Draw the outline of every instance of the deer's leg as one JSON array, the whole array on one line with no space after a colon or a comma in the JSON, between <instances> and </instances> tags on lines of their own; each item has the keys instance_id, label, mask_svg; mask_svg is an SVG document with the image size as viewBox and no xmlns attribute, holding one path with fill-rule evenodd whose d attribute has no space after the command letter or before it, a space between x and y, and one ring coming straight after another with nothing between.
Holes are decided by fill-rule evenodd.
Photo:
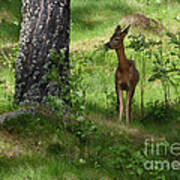
<instances>
[{"instance_id":1,"label":"deer's leg","mask_svg":"<svg viewBox=\"0 0 180 180\"><path fill-rule=\"evenodd\" d=\"M115 84L116 86L116 90L117 98L117 102L116 109L118 113L120 112L119 109L120 105L119 96L119 89L117 81Z\"/></svg>"},{"instance_id":2,"label":"deer's leg","mask_svg":"<svg viewBox=\"0 0 180 180\"><path fill-rule=\"evenodd\" d=\"M127 91L126 102L126 122L129 123L131 114L131 103L134 93L134 88L133 90Z\"/></svg>"},{"instance_id":3,"label":"deer's leg","mask_svg":"<svg viewBox=\"0 0 180 180\"><path fill-rule=\"evenodd\" d=\"M132 99L134 95L135 89L133 89L130 95L131 95L130 100L129 113L129 117L131 120L131 107Z\"/></svg>"},{"instance_id":4,"label":"deer's leg","mask_svg":"<svg viewBox=\"0 0 180 180\"><path fill-rule=\"evenodd\" d=\"M118 97L119 99L120 104L119 109L119 120L122 121L123 115L123 91L119 89Z\"/></svg>"}]
</instances>

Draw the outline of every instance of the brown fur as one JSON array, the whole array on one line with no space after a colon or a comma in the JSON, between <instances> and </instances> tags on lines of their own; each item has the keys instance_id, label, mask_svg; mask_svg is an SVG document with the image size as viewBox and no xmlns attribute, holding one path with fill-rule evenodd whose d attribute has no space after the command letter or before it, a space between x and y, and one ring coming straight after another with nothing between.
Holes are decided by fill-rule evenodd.
<instances>
[{"instance_id":1,"label":"brown fur","mask_svg":"<svg viewBox=\"0 0 180 180\"><path fill-rule=\"evenodd\" d=\"M123 91L125 90L127 95L126 98L126 121L128 124L130 119L131 103L135 90L136 86L139 80L139 73L135 66L134 61L130 60L127 60L125 53L123 41L128 32L130 26L129 26L123 31L121 31L121 27L119 26L118 25L115 31L115 32L108 43L106 43L106 47L111 49L115 49L118 57L118 65L115 76L116 81L115 79L117 98L117 109L119 112L119 120L122 121L123 111Z\"/></svg>"}]
</instances>

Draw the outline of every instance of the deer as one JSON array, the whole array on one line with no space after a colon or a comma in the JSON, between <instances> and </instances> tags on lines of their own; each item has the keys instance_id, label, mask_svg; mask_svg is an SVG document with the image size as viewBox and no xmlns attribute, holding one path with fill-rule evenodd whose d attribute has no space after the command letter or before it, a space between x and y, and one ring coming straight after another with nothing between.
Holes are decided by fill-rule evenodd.
<instances>
[{"instance_id":1,"label":"deer","mask_svg":"<svg viewBox=\"0 0 180 180\"><path fill-rule=\"evenodd\" d=\"M118 25L115 30L114 34L111 37L109 41L104 46L108 49L114 49L116 52L118 59L118 66L115 73L115 83L117 98L117 110L119 114L119 121L122 122L123 116L123 91L126 91L126 123L128 124L130 120L131 112L131 105L132 99L134 95L136 86L138 84L139 78L139 73L137 69L133 60L128 60L126 57L124 43L124 39L128 33L129 29L131 25L130 25L123 30L122 30L120 25Z\"/></svg>"}]
</instances>

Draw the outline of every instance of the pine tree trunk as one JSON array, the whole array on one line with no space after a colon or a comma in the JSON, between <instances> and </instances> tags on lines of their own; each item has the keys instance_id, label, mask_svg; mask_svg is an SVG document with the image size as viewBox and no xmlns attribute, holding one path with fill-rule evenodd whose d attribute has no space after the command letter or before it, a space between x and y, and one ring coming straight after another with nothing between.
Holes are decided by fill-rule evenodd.
<instances>
[{"instance_id":1,"label":"pine tree trunk","mask_svg":"<svg viewBox=\"0 0 180 180\"><path fill-rule=\"evenodd\" d=\"M19 104L24 103L34 103L38 104L46 101L47 96L59 96L62 92L62 88L55 82L48 80L47 76L53 65L57 67L62 80L62 85L68 83L66 77L69 72L69 42L70 20L70 0L22 0L22 22L20 36L20 49L19 54L17 58L16 65L16 71L15 78L16 76L15 93L15 103ZM51 49L55 49L61 56L62 53L62 58L60 58L61 64L57 63L50 59L50 53Z\"/></svg>"}]
</instances>

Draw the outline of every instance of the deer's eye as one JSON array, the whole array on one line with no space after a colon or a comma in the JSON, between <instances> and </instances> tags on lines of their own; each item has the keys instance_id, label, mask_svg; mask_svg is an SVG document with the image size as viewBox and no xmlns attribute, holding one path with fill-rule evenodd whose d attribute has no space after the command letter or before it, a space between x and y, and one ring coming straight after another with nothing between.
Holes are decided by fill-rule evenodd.
<instances>
[{"instance_id":1,"label":"deer's eye","mask_svg":"<svg viewBox=\"0 0 180 180\"><path fill-rule=\"evenodd\" d=\"M113 40L118 41L120 40L117 38Z\"/></svg>"}]
</instances>

